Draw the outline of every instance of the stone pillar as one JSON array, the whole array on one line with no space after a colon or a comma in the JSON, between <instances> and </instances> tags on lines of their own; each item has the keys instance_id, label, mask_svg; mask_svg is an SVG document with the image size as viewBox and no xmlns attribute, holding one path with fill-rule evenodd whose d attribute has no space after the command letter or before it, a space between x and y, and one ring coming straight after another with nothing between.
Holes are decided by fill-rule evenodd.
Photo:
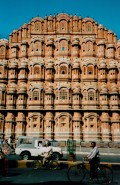
<instances>
[{"instance_id":1,"label":"stone pillar","mask_svg":"<svg viewBox=\"0 0 120 185\"><path fill-rule=\"evenodd\" d=\"M26 119L24 113L20 112L18 112L18 115L16 119L16 126L15 130L16 128L15 134L16 132L16 139L18 136L25 135L25 127Z\"/></svg>"},{"instance_id":2,"label":"stone pillar","mask_svg":"<svg viewBox=\"0 0 120 185\"><path fill-rule=\"evenodd\" d=\"M13 113L8 112L6 117L5 120L5 129L4 134L6 139L7 138L8 139L11 135L15 134L15 118L13 114Z\"/></svg>"},{"instance_id":3,"label":"stone pillar","mask_svg":"<svg viewBox=\"0 0 120 185\"><path fill-rule=\"evenodd\" d=\"M101 118L101 127L102 141L107 142L109 142L111 138L110 137L110 121L109 114L104 112L103 111Z\"/></svg>"},{"instance_id":4,"label":"stone pillar","mask_svg":"<svg viewBox=\"0 0 120 185\"><path fill-rule=\"evenodd\" d=\"M45 120L44 129L44 138L49 139L53 139L54 137L54 120L53 113L51 112L46 112Z\"/></svg>"},{"instance_id":5,"label":"stone pillar","mask_svg":"<svg viewBox=\"0 0 120 185\"><path fill-rule=\"evenodd\" d=\"M112 138L112 142L119 142L120 140L120 124L119 113L114 113L116 112L112 113L112 117L111 120L112 124L111 129Z\"/></svg>"},{"instance_id":6,"label":"stone pillar","mask_svg":"<svg viewBox=\"0 0 120 185\"><path fill-rule=\"evenodd\" d=\"M82 141L82 133L81 120L81 114L78 112L74 112L73 119L73 139L78 141Z\"/></svg>"}]
</instances>

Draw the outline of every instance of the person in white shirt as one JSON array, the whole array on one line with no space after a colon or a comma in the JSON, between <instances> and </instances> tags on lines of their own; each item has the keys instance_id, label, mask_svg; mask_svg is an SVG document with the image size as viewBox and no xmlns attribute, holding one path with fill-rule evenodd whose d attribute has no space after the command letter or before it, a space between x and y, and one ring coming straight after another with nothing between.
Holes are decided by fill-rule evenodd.
<instances>
[{"instance_id":1,"label":"person in white shirt","mask_svg":"<svg viewBox=\"0 0 120 185\"><path fill-rule=\"evenodd\" d=\"M50 159L52 155L53 152L50 142L46 141L46 143L44 147L46 147L44 149L44 153L41 154L41 155L43 158L43 165L45 165L46 161Z\"/></svg>"},{"instance_id":2,"label":"person in white shirt","mask_svg":"<svg viewBox=\"0 0 120 185\"><path fill-rule=\"evenodd\" d=\"M96 169L99 162L100 162L99 153L98 147L96 146L96 142L91 142L91 145L90 145L92 148L90 152L87 156L86 158L89 162L90 166L90 177L92 180L95 176L96 178L97 173L96 175Z\"/></svg>"}]
</instances>

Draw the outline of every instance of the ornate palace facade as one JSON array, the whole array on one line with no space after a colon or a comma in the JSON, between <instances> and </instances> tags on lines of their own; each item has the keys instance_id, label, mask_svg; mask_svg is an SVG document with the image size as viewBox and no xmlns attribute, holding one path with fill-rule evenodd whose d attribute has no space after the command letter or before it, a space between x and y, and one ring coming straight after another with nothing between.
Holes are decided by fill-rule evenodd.
<instances>
[{"instance_id":1,"label":"ornate palace facade","mask_svg":"<svg viewBox=\"0 0 120 185\"><path fill-rule=\"evenodd\" d=\"M120 40L116 41L116 36L111 30L107 30L103 25L100 25L91 18L84 18L76 16L70 16L64 13L53 16L51 15L43 19L39 17L35 17L27 24L23 24L18 30L14 30L9 36L9 39L1 39L0 42L0 132L6 139L14 133L16 138L20 135L31 135L43 138L49 138L64 141L68 139L74 139L78 141L83 141L87 142L92 140L106 142L120 142L120 113L119 111L120 105Z\"/></svg>"}]
</instances>

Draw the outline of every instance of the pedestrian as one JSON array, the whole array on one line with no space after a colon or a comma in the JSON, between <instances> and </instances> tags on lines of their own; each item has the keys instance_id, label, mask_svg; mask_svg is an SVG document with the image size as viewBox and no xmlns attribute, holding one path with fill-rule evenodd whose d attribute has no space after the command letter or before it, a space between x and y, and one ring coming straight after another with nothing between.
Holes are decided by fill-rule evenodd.
<instances>
[{"instance_id":1,"label":"pedestrian","mask_svg":"<svg viewBox=\"0 0 120 185\"><path fill-rule=\"evenodd\" d=\"M11 147L11 137L9 137L8 142L8 143Z\"/></svg>"},{"instance_id":2,"label":"pedestrian","mask_svg":"<svg viewBox=\"0 0 120 185\"><path fill-rule=\"evenodd\" d=\"M9 148L5 146L3 151L4 153L3 167L3 176L7 176L8 175L9 163L8 156L10 153L10 152Z\"/></svg>"},{"instance_id":3,"label":"pedestrian","mask_svg":"<svg viewBox=\"0 0 120 185\"><path fill-rule=\"evenodd\" d=\"M92 148L90 152L87 156L86 158L89 162L90 166L90 178L91 180L96 177L97 173L96 175L96 169L100 161L99 152L97 145L96 147L96 142L91 142L91 145L90 145Z\"/></svg>"},{"instance_id":4,"label":"pedestrian","mask_svg":"<svg viewBox=\"0 0 120 185\"><path fill-rule=\"evenodd\" d=\"M0 148L0 176L3 176L4 174L4 162L5 156L2 150L2 148Z\"/></svg>"}]
</instances>

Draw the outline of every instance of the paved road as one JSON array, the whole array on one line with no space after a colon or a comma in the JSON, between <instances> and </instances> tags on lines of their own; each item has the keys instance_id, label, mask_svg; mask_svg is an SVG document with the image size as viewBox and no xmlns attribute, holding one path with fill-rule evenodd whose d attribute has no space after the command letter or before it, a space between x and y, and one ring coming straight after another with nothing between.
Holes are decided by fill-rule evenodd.
<instances>
[{"instance_id":1,"label":"paved road","mask_svg":"<svg viewBox=\"0 0 120 185\"><path fill-rule=\"evenodd\" d=\"M9 171L9 176L0 179L0 184L9 185L18 185L22 184L27 185L39 185L56 185L60 184L61 185L65 184L66 185L89 185L91 184L87 182L81 183L83 184L77 183L72 183L68 181L67 176L67 169L57 170L51 170L43 169L45 170L38 169L40 170L34 170L30 168L22 169L16 168L18 169L11 169L11 171ZM119 185L120 183L120 169L119 171L115 171L114 175L114 179L113 183L109 184L110 185ZM94 185L96 185L95 183Z\"/></svg>"}]
</instances>

